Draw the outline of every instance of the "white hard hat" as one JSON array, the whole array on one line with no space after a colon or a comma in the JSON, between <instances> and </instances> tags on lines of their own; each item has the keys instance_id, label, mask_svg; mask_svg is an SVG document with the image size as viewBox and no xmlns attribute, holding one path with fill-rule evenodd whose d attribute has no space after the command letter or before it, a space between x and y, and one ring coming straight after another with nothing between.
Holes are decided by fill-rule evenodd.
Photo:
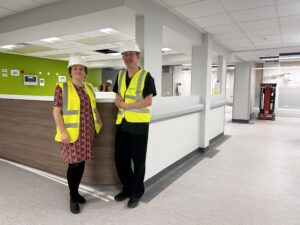
<instances>
[{"instance_id":1,"label":"white hard hat","mask_svg":"<svg viewBox=\"0 0 300 225\"><path fill-rule=\"evenodd\" d=\"M87 67L87 63L82 57L78 56L71 56L69 60L68 67L68 68L74 65L81 65L85 67Z\"/></svg>"},{"instance_id":2,"label":"white hard hat","mask_svg":"<svg viewBox=\"0 0 300 225\"><path fill-rule=\"evenodd\" d=\"M112 80L107 80L106 83L112 84Z\"/></svg>"},{"instance_id":3,"label":"white hard hat","mask_svg":"<svg viewBox=\"0 0 300 225\"><path fill-rule=\"evenodd\" d=\"M135 41L131 40L126 42L121 46L120 51L122 53L132 51L136 52L140 52L140 49L138 45Z\"/></svg>"}]
</instances>

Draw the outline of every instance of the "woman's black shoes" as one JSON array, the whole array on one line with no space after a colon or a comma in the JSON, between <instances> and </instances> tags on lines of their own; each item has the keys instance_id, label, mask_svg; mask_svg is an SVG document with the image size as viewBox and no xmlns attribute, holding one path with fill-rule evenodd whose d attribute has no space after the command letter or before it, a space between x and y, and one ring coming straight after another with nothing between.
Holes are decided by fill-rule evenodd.
<instances>
[{"instance_id":1,"label":"woman's black shoes","mask_svg":"<svg viewBox=\"0 0 300 225\"><path fill-rule=\"evenodd\" d=\"M86 199L82 196L79 194L78 193L77 198L78 202L81 204L82 204L86 203Z\"/></svg>"},{"instance_id":2,"label":"woman's black shoes","mask_svg":"<svg viewBox=\"0 0 300 225\"><path fill-rule=\"evenodd\" d=\"M75 201L71 199L70 202L70 210L73 214L77 214L81 212L80 211L79 202L77 201Z\"/></svg>"}]
</instances>

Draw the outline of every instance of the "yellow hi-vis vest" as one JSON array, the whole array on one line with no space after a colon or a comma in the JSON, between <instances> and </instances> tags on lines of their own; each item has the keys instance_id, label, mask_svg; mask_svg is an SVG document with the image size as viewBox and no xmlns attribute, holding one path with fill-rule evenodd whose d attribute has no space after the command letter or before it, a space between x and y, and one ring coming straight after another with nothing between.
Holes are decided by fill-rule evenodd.
<instances>
[{"instance_id":1,"label":"yellow hi-vis vest","mask_svg":"<svg viewBox=\"0 0 300 225\"><path fill-rule=\"evenodd\" d=\"M135 74L131 79L129 86L126 89L126 71L124 70L119 71L118 78L118 93L122 98L126 104L134 103L145 98L143 96L143 91L147 74L146 70L140 69ZM146 108L138 109L119 109L117 117L116 124L121 124L123 118L125 118L127 122L134 123L149 123L150 121L150 107L144 107Z\"/></svg>"},{"instance_id":2,"label":"yellow hi-vis vest","mask_svg":"<svg viewBox=\"0 0 300 225\"><path fill-rule=\"evenodd\" d=\"M80 100L76 90L72 83L70 81L62 83L57 84L62 88L63 92L63 107L62 112L64 124L65 127L70 139L70 143L75 142L78 138L79 134L80 118ZM84 87L90 99L91 107L93 112L93 116L95 127L97 135L100 131L100 126L97 122L96 111L97 110L96 105L96 101L92 85L88 83L84 83ZM61 142L61 135L59 129L57 128L56 136L55 137L55 141Z\"/></svg>"}]
</instances>

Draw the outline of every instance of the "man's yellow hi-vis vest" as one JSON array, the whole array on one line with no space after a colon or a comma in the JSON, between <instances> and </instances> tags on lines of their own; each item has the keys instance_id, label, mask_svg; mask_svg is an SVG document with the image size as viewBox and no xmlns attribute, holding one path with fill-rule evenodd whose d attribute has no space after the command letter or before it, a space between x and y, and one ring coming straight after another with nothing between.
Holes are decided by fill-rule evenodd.
<instances>
[{"instance_id":1,"label":"man's yellow hi-vis vest","mask_svg":"<svg viewBox=\"0 0 300 225\"><path fill-rule=\"evenodd\" d=\"M65 127L70 139L70 143L75 142L78 138L79 134L80 116L80 100L76 90L72 83L70 81L62 83L57 84L62 88L63 92L63 107L62 112L64 124ZM93 113L95 128L97 135L100 131L100 126L97 122L96 111L96 101L92 85L88 83L84 83L84 87L90 99L91 106ZM57 132L55 137L55 141L61 142L61 135L59 130L57 127Z\"/></svg>"},{"instance_id":2,"label":"man's yellow hi-vis vest","mask_svg":"<svg viewBox=\"0 0 300 225\"><path fill-rule=\"evenodd\" d=\"M134 103L138 101L143 99L143 92L147 73L145 70L141 69L131 78L131 80L129 85L127 89L126 86L126 71L124 70L119 71L118 78L118 93L122 98L126 104ZM116 124L121 124L123 118L125 118L127 122L134 123L149 123L150 121L150 107L144 107L146 108L138 109L119 109L119 111L117 117Z\"/></svg>"}]
</instances>

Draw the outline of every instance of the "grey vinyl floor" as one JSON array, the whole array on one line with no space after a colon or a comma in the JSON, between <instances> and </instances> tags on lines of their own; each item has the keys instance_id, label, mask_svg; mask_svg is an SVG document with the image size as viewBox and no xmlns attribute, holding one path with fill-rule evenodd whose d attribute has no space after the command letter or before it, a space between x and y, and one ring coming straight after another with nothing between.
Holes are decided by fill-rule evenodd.
<instances>
[{"instance_id":1,"label":"grey vinyl floor","mask_svg":"<svg viewBox=\"0 0 300 225\"><path fill-rule=\"evenodd\" d=\"M275 121L259 121L255 120L253 124L242 124L232 123L227 119L225 134L232 136L216 148L216 153L211 157L206 157L179 178L149 202L141 202L137 209L126 209L126 201L119 203L114 201L109 197L102 199L88 193L84 193L88 201L81 208L81 213L77 215L70 214L68 206L68 191L65 185L19 168L0 160L0 225L53 225L82 224L129 225L300 225L300 118L291 118L277 117Z\"/></svg>"}]
</instances>

